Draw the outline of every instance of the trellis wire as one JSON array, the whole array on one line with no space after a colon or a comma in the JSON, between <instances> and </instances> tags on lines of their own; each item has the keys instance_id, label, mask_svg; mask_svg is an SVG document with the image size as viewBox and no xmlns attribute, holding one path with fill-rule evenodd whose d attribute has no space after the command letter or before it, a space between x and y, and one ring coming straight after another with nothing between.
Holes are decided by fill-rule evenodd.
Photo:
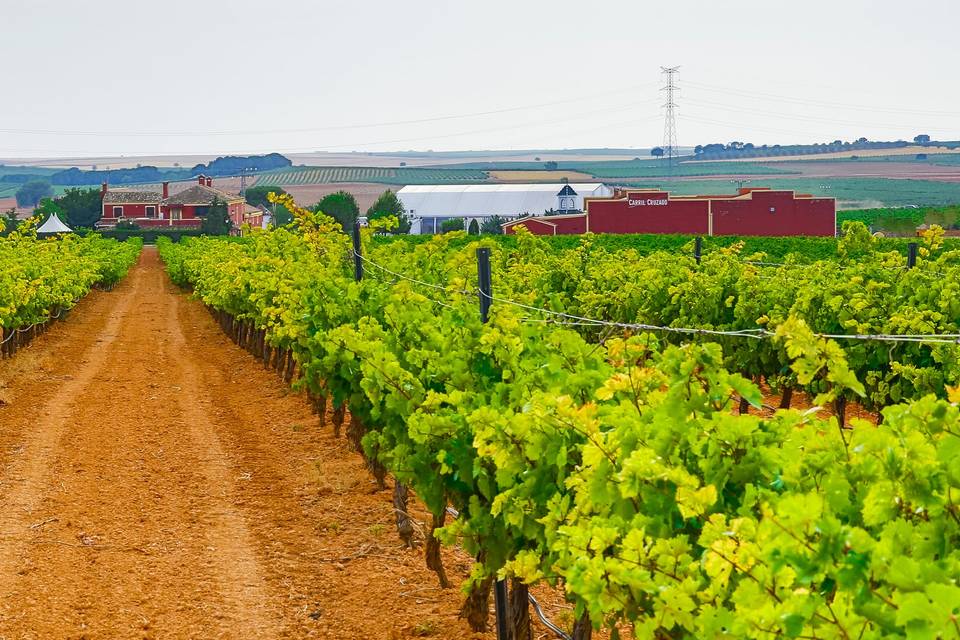
<instances>
[{"instance_id":1,"label":"trellis wire","mask_svg":"<svg viewBox=\"0 0 960 640\"><path fill-rule=\"evenodd\" d=\"M490 296L491 301L514 306L534 313L538 313L573 321L569 323L553 322L570 326L593 326L684 334L757 339L768 339L774 337L775 333L763 328L735 330L723 330L689 327L678 327L602 320L543 308L496 296ZM937 344L960 344L960 334L838 334L814 333L815 336L826 339ZM472 291L460 289L455 289L417 279L387 268L368 258L361 256L362 260L374 267L397 278L440 291L457 293L465 295L484 295L478 290ZM450 308L450 305L428 297L433 303ZM537 322L538 320L527 317L527 322ZM551 321L539 320L546 323Z\"/></svg>"}]
</instances>

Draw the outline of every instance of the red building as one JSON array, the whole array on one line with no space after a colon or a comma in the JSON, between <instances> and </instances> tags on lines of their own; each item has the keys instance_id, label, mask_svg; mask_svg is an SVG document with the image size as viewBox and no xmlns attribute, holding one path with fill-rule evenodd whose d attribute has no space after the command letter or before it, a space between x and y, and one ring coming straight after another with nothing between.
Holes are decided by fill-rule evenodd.
<instances>
[{"instance_id":1,"label":"red building","mask_svg":"<svg viewBox=\"0 0 960 640\"><path fill-rule=\"evenodd\" d=\"M210 207L216 202L225 203L232 225L238 230L244 223L259 228L263 222L263 212L247 204L242 196L226 192L214 187L212 178L200 175L196 184L171 196L168 182L163 183L161 192L125 188L111 189L105 182L101 189L102 215L97 228L113 228L121 221L128 221L146 228L166 227L187 228L199 228Z\"/></svg>"},{"instance_id":2,"label":"red building","mask_svg":"<svg viewBox=\"0 0 960 640\"><path fill-rule=\"evenodd\" d=\"M503 225L505 233L514 233L517 225L523 225L532 233L543 235L594 233L670 233L700 235L785 236L834 236L836 232L836 208L834 199L794 193L788 190L773 190L766 188L741 188L736 195L672 196L666 191L643 189L618 190L612 198L586 198L583 212L563 215L528 217L510 221Z\"/></svg>"}]
</instances>

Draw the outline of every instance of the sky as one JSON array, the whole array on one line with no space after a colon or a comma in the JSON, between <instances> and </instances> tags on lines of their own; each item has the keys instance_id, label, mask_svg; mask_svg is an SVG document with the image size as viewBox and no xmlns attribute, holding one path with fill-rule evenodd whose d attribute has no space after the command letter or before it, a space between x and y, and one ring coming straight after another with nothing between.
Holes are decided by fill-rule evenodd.
<instances>
[{"instance_id":1,"label":"sky","mask_svg":"<svg viewBox=\"0 0 960 640\"><path fill-rule=\"evenodd\" d=\"M271 0L166 0L158 3L123 0L0 0L0 157L20 157L340 151L540 149L656 146L664 141L664 66L678 66L677 140L683 146L736 140L758 144L827 142L836 139L908 139L925 132L935 139L960 139L960 82L955 81L960 55L955 33L960 7L954 0L661 1L635 0L487 0L482 2Z\"/></svg>"}]
</instances>

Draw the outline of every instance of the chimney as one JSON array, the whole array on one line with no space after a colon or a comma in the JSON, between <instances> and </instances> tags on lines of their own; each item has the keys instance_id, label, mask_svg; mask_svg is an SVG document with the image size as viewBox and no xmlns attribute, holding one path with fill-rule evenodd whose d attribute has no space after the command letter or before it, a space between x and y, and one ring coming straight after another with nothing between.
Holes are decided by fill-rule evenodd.
<instances>
[{"instance_id":1,"label":"chimney","mask_svg":"<svg viewBox=\"0 0 960 640\"><path fill-rule=\"evenodd\" d=\"M101 189L101 201L104 198L108 190L108 184L105 180L105 182L102 182Z\"/></svg>"},{"instance_id":2,"label":"chimney","mask_svg":"<svg viewBox=\"0 0 960 640\"><path fill-rule=\"evenodd\" d=\"M169 196L169 181L164 181L162 184L162 197L165 201Z\"/></svg>"},{"instance_id":3,"label":"chimney","mask_svg":"<svg viewBox=\"0 0 960 640\"><path fill-rule=\"evenodd\" d=\"M206 177L202 174L198 176L198 183L201 187L205 185Z\"/></svg>"},{"instance_id":4,"label":"chimney","mask_svg":"<svg viewBox=\"0 0 960 640\"><path fill-rule=\"evenodd\" d=\"M208 187L212 187L213 181L212 182L212 177L206 177L205 182L206 186Z\"/></svg>"}]
</instances>

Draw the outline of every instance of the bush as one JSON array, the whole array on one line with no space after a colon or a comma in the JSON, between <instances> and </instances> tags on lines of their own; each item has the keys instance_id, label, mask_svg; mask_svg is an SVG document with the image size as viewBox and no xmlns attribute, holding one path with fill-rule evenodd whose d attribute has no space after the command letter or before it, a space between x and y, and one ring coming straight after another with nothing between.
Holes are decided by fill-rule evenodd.
<instances>
[{"instance_id":1,"label":"bush","mask_svg":"<svg viewBox=\"0 0 960 640\"><path fill-rule=\"evenodd\" d=\"M463 218L453 218L443 221L441 224L441 233L446 233L454 231L461 231L465 229L465 223Z\"/></svg>"},{"instance_id":2,"label":"bush","mask_svg":"<svg viewBox=\"0 0 960 640\"><path fill-rule=\"evenodd\" d=\"M174 242L178 242L185 237L198 237L204 234L198 229L130 229L126 230L118 229L99 231L101 237L125 241L131 238L141 238L144 244L157 244L159 238L166 238Z\"/></svg>"}]
</instances>

